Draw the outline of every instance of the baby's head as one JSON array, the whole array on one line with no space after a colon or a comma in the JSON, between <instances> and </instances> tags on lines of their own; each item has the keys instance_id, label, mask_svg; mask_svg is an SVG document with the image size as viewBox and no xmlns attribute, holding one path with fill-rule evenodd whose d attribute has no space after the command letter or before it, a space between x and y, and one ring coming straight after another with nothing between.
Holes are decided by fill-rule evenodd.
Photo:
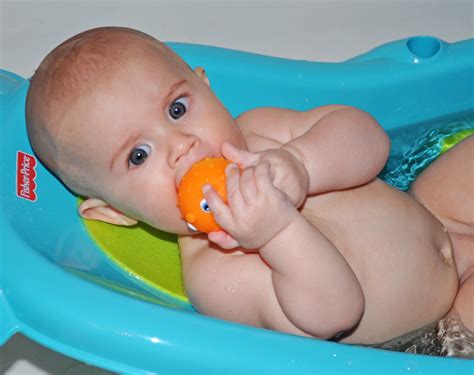
<instances>
[{"instance_id":1,"label":"baby's head","mask_svg":"<svg viewBox=\"0 0 474 375\"><path fill-rule=\"evenodd\" d=\"M208 156L221 156L221 145L225 141L244 149L245 143L238 126L209 88L209 82L202 68L192 69L165 45L148 35L132 29L109 27L90 30L74 36L53 50L42 62L32 78L26 105L27 129L33 149L48 168L54 173L73 191L88 198L80 207L80 213L87 218L128 225L140 220L160 229L177 233L189 233L176 205L176 183L193 163Z\"/></svg>"}]
</instances>

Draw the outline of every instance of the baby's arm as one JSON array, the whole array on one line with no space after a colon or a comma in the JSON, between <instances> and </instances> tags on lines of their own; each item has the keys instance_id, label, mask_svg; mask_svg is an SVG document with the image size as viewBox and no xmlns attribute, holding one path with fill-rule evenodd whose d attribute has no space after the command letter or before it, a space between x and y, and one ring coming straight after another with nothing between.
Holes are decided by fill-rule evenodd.
<instances>
[{"instance_id":1,"label":"baby's arm","mask_svg":"<svg viewBox=\"0 0 474 375\"><path fill-rule=\"evenodd\" d=\"M245 135L250 151L255 152L263 152L267 149L281 148L291 154L304 165L309 175L309 185L308 194L315 194L330 191L343 189L363 184L375 178L385 164L389 153L389 139L375 119L367 113L352 107L334 105L321 107L305 112L274 108L261 108L250 111L240 116L237 120Z\"/></svg>"},{"instance_id":2,"label":"baby's arm","mask_svg":"<svg viewBox=\"0 0 474 375\"><path fill-rule=\"evenodd\" d=\"M228 205L224 204L215 191L208 185L204 191L205 196L217 222L247 251L257 251L271 270L271 276L273 291L266 291L275 295L284 317L302 332L316 337L329 338L340 332L352 328L360 319L364 306L364 299L361 287L354 273L340 252L295 208L286 195L272 185L269 169L269 163L263 162L254 167L245 168L240 175L238 167L227 167L227 183ZM282 320L272 311L256 305L256 310L265 312L262 320L268 322L268 328L277 328ZM227 236L225 232L214 232L209 234L209 240L220 243L220 236ZM238 308L244 309L249 308L236 306L232 310L233 315ZM253 287L262 288L261 284Z\"/></svg>"},{"instance_id":3,"label":"baby's arm","mask_svg":"<svg viewBox=\"0 0 474 375\"><path fill-rule=\"evenodd\" d=\"M298 212L291 224L279 233L270 241L260 249L260 254L264 260L272 269L272 278L274 290L281 307L288 319L296 326L305 332L320 338L330 338L355 326L361 318L364 308L364 297L360 284L351 268L341 254L302 214Z\"/></svg>"}]
</instances>

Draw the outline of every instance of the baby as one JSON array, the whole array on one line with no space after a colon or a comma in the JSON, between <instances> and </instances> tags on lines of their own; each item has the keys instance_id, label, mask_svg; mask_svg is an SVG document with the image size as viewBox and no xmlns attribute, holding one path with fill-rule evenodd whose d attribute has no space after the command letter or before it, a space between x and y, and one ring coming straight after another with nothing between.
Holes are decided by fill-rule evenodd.
<instances>
[{"instance_id":1,"label":"baby","mask_svg":"<svg viewBox=\"0 0 474 375\"><path fill-rule=\"evenodd\" d=\"M275 108L260 108L244 113L234 120L213 93L203 68L192 70L164 44L136 30L112 27L88 30L62 43L45 58L32 78L27 100L27 127L32 146L42 161L73 191L88 198L79 207L81 217L122 225L134 225L139 220L159 229L179 234L184 283L190 300L199 312L219 318L299 335L366 344L380 343L437 321L447 314L473 330L474 263L473 168L467 168L474 152L474 137L467 139L432 164L413 185L410 196L376 179L389 154L389 138L370 115L355 108L339 105L321 107L304 112ZM233 162L226 170L228 203L224 203L210 185L202 189L218 224L225 230L207 234L191 232L177 209L176 185L193 163L210 156L227 158Z\"/></svg>"}]
</instances>

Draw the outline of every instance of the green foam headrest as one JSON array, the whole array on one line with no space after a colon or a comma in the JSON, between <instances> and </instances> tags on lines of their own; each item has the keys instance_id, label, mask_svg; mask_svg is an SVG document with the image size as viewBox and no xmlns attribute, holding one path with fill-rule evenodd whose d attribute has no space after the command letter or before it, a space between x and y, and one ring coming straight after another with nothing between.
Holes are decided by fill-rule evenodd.
<instances>
[{"instance_id":1,"label":"green foam headrest","mask_svg":"<svg viewBox=\"0 0 474 375\"><path fill-rule=\"evenodd\" d=\"M91 237L110 259L125 271L139 277L146 284L184 302L189 302L185 293L182 280L180 256L177 241L177 235L164 232L153 228L145 224L140 223L132 227L117 226L97 221L84 220L84 224Z\"/></svg>"}]
</instances>

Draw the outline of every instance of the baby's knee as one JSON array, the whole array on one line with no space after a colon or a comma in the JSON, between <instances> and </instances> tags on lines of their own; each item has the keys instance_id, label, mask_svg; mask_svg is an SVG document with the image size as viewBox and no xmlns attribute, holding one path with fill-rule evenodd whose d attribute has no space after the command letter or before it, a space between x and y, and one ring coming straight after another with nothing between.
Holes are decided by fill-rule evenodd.
<instances>
[{"instance_id":1,"label":"baby's knee","mask_svg":"<svg viewBox=\"0 0 474 375\"><path fill-rule=\"evenodd\" d=\"M454 302L453 311L458 314L460 319L465 326L472 332L474 332L474 267L465 272L462 279L462 282Z\"/></svg>"},{"instance_id":2,"label":"baby's knee","mask_svg":"<svg viewBox=\"0 0 474 375\"><path fill-rule=\"evenodd\" d=\"M474 195L473 191L474 171L472 167L472 159L474 155L474 136L470 136L444 154L435 161L422 172L413 183L408 192L437 216L451 219L460 223L468 223L472 225L474 221L472 206Z\"/></svg>"}]
</instances>

